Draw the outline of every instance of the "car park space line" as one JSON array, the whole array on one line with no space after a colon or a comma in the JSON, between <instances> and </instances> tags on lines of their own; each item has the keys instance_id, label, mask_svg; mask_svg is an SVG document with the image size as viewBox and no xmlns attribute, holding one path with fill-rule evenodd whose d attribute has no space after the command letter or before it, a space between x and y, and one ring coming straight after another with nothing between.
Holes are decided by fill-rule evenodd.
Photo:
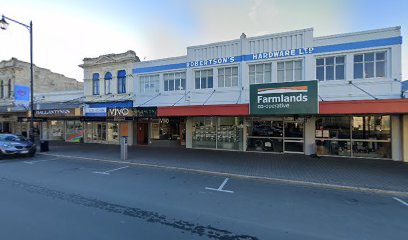
<instances>
[{"instance_id":1,"label":"car park space line","mask_svg":"<svg viewBox=\"0 0 408 240\"><path fill-rule=\"evenodd\" d=\"M245 179L250 179L258 181L264 181L277 182L285 184L300 185L339 190L352 191L372 193L388 195L397 196L403 196L408 197L408 192L389 190L380 189L364 187L359 187L343 185L336 184L322 183L306 181L277 178L259 176L247 175L215 171L196 169L183 167L169 166L154 164L134 162L116 160L106 159L102 159L87 157L64 155L59 154L41 153L37 153L40 155L55 156L53 157L68 158L81 159L91 161L96 161L113 163L133 165L133 166L146 167L160 168L170 170L193 172L196 173L213 175L229 177L233 177Z\"/></svg>"},{"instance_id":2,"label":"car park space line","mask_svg":"<svg viewBox=\"0 0 408 240\"><path fill-rule=\"evenodd\" d=\"M39 162L43 162L52 161L60 159L61 158L54 158L52 159L39 160L29 161L24 161L24 163L28 164L32 164L31 165Z\"/></svg>"},{"instance_id":3,"label":"car park space line","mask_svg":"<svg viewBox=\"0 0 408 240\"><path fill-rule=\"evenodd\" d=\"M223 182L217 189L208 187L205 187L205 189L210 190L229 193L234 193L234 191L229 190L225 190L223 189L227 182L228 182L229 178L226 178Z\"/></svg>"},{"instance_id":4,"label":"car park space line","mask_svg":"<svg viewBox=\"0 0 408 240\"><path fill-rule=\"evenodd\" d=\"M408 203L396 197L393 197L393 199L408 207Z\"/></svg>"},{"instance_id":5,"label":"car park space line","mask_svg":"<svg viewBox=\"0 0 408 240\"><path fill-rule=\"evenodd\" d=\"M115 168L117 169L108 170L103 172L95 171L92 173L107 175L111 174L109 173L111 172L127 168L130 166L123 166L125 167Z\"/></svg>"}]
</instances>

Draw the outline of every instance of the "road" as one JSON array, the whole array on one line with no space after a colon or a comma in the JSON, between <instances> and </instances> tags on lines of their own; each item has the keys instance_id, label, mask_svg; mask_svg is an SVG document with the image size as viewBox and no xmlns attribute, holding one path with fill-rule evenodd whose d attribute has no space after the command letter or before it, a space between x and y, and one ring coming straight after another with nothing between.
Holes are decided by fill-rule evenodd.
<instances>
[{"instance_id":1,"label":"road","mask_svg":"<svg viewBox=\"0 0 408 240\"><path fill-rule=\"evenodd\" d=\"M190 239L337 239L408 239L408 197L321 188L321 187L262 181L159 168L145 167L72 158L47 156L38 154L35 158L0 160L0 239Z\"/></svg>"}]
</instances>

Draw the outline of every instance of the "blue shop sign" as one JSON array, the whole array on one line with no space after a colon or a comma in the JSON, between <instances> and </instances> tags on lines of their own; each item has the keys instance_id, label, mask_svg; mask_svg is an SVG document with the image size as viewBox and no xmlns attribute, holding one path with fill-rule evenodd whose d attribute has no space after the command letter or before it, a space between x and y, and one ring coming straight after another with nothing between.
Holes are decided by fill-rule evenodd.
<instances>
[{"instance_id":1,"label":"blue shop sign","mask_svg":"<svg viewBox=\"0 0 408 240\"><path fill-rule=\"evenodd\" d=\"M84 110L85 116L96 117L106 117L107 113L107 108L129 108L133 107L133 101L122 101L118 102L106 102L90 103L86 104L86 106Z\"/></svg>"}]
</instances>

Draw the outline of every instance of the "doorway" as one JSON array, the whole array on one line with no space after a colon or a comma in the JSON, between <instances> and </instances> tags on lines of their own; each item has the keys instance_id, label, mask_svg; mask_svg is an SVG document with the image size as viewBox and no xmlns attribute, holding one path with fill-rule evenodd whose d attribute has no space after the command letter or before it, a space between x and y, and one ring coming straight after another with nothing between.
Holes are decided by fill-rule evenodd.
<instances>
[{"instance_id":1,"label":"doorway","mask_svg":"<svg viewBox=\"0 0 408 240\"><path fill-rule=\"evenodd\" d=\"M304 153L304 121L284 121L284 152L291 153Z\"/></svg>"},{"instance_id":2,"label":"doorway","mask_svg":"<svg viewBox=\"0 0 408 240\"><path fill-rule=\"evenodd\" d=\"M137 123L137 144L141 144L143 145L148 144L148 123Z\"/></svg>"}]
</instances>

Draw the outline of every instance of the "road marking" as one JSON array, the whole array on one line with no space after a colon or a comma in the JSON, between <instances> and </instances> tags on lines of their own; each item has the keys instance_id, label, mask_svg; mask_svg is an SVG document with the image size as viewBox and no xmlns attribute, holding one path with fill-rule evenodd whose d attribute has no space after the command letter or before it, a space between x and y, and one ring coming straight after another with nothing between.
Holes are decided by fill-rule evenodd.
<instances>
[{"instance_id":1,"label":"road marking","mask_svg":"<svg viewBox=\"0 0 408 240\"><path fill-rule=\"evenodd\" d=\"M52 161L60 159L61 158L55 158L53 159L40 160L28 161L24 161L24 163L28 164L32 164L30 165L40 162Z\"/></svg>"},{"instance_id":2,"label":"road marking","mask_svg":"<svg viewBox=\"0 0 408 240\"><path fill-rule=\"evenodd\" d=\"M95 171L92 173L100 174L109 175L110 173L111 172L127 168L130 166L125 166L123 167L122 167L106 171L103 172Z\"/></svg>"},{"instance_id":3,"label":"road marking","mask_svg":"<svg viewBox=\"0 0 408 240\"><path fill-rule=\"evenodd\" d=\"M350 186L344 185L323 183L307 181L293 180L280 178L257 176L215 171L204 170L191 168L170 166L155 164L143 163L135 162L123 161L108 159L102 159L96 158L67 155L44 153L37 153L40 155L53 156L63 158L70 158L81 159L91 161L96 161L112 163L125 164L142 167L157 168L179 171L190 172L219 176L233 177L243 179L249 179L257 181L264 181L275 182L294 185L299 185L308 186L331 189L352 191L372 193L390 195L396 195L401 196L408 197L408 192L404 191L386 190L373 188Z\"/></svg>"},{"instance_id":4,"label":"road marking","mask_svg":"<svg viewBox=\"0 0 408 240\"><path fill-rule=\"evenodd\" d=\"M230 178L226 178L223 182L219 187L218 189L213 188L205 187L205 189L210 190L223 192L230 193L234 193L234 191L227 190L223 190L224 187L229 179Z\"/></svg>"},{"instance_id":5,"label":"road marking","mask_svg":"<svg viewBox=\"0 0 408 240\"><path fill-rule=\"evenodd\" d=\"M396 197L393 197L393 199L408 207L408 203Z\"/></svg>"}]
</instances>

